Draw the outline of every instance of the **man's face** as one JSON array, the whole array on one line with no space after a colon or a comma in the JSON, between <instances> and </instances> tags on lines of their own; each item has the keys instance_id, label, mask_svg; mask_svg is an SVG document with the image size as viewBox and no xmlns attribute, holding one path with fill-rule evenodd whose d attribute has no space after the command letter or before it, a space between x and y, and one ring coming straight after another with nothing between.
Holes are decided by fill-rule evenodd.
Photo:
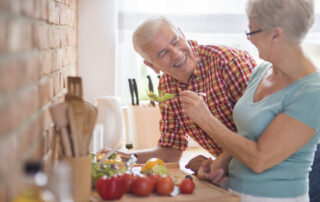
<instances>
[{"instance_id":1,"label":"man's face","mask_svg":"<svg viewBox=\"0 0 320 202\"><path fill-rule=\"evenodd\" d=\"M145 53L147 53L151 61L145 63L152 68L157 72L161 71L170 75L181 82L188 83L189 78L193 74L196 64L196 59L191 48L184 37L180 36L171 29L167 24L163 24L159 29L154 38L149 42L148 42L142 47ZM148 64L146 63L151 62Z\"/></svg>"}]
</instances>

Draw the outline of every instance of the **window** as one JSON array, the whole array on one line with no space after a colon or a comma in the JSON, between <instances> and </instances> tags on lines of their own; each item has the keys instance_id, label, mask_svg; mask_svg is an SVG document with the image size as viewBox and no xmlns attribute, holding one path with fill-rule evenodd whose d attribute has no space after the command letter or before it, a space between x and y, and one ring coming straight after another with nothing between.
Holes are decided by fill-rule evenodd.
<instances>
[{"instance_id":1,"label":"window","mask_svg":"<svg viewBox=\"0 0 320 202\"><path fill-rule=\"evenodd\" d=\"M158 80L154 72L143 64L142 58L134 52L132 45L132 32L143 20L149 17L157 15L165 15L181 28L187 39L193 39L199 42L199 44L220 44L246 50L259 62L258 54L255 48L246 38L244 32L247 28L247 20L245 10L246 0L186 0L118 0L118 59L119 77L118 92L121 92L122 99L124 103L130 103L130 97L127 78L136 78L138 82L140 99L146 99L146 93L148 86L146 75L151 75L154 82L154 90L157 86ZM316 0L316 21L311 31L306 38L304 43L304 47L311 58L320 69L320 53L320 2Z\"/></svg>"}]
</instances>

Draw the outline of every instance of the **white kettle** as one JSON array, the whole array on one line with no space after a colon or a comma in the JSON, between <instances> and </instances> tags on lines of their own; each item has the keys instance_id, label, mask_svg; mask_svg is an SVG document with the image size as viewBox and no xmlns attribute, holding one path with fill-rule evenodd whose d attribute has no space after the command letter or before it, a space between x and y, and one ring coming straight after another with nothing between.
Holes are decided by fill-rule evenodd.
<instances>
[{"instance_id":1,"label":"white kettle","mask_svg":"<svg viewBox=\"0 0 320 202\"><path fill-rule=\"evenodd\" d=\"M102 124L104 129L103 130L103 147L112 148L116 147L118 145L123 141L124 141L123 124L123 118L121 106L121 101L120 97L112 96L102 96L104 97L100 97L96 98L98 111L97 124Z\"/></svg>"}]
</instances>

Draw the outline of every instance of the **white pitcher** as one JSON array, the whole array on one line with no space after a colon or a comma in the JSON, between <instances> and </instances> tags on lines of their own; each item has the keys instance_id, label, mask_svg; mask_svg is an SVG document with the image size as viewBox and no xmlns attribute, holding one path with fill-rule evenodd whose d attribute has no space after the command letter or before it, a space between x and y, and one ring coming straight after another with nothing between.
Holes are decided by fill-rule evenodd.
<instances>
[{"instance_id":1,"label":"white pitcher","mask_svg":"<svg viewBox=\"0 0 320 202\"><path fill-rule=\"evenodd\" d=\"M120 142L124 141L123 126L123 118L121 106L121 101L120 97L112 96L102 96L104 97L99 97L95 100L97 100L98 115L97 122L98 124L102 124L104 126L103 139L103 147L112 148L113 148L121 143Z\"/></svg>"}]
</instances>

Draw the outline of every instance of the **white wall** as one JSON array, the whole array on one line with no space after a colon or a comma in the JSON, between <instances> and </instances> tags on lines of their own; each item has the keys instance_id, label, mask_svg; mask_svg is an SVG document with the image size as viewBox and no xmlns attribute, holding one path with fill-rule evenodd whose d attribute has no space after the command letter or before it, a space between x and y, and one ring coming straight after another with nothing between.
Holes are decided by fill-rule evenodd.
<instances>
[{"instance_id":1,"label":"white wall","mask_svg":"<svg viewBox=\"0 0 320 202\"><path fill-rule=\"evenodd\" d=\"M79 8L78 11L78 58L79 74L82 78L84 99L92 103L95 103L95 98L108 95L116 95L116 86L115 82L117 73L116 70L116 53L117 45L116 47L117 37L117 4L116 0L95 0L94 2L89 0L79 0L78 3Z\"/></svg>"}]
</instances>

